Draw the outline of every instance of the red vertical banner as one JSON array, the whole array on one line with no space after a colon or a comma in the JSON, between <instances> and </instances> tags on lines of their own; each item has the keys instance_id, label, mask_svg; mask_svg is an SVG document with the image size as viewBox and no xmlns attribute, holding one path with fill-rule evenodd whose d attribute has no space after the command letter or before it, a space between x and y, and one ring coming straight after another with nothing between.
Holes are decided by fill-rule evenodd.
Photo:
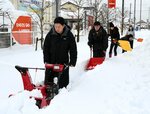
<instances>
[{"instance_id":1,"label":"red vertical banner","mask_svg":"<svg viewBox=\"0 0 150 114\"><path fill-rule=\"evenodd\" d=\"M14 39L20 44L32 44L32 37L31 28L32 30L31 23L31 17L27 16L19 16L19 17L16 22L12 30L12 34Z\"/></svg>"},{"instance_id":2,"label":"red vertical banner","mask_svg":"<svg viewBox=\"0 0 150 114\"><path fill-rule=\"evenodd\" d=\"M116 6L116 0L108 0L108 8L115 8Z\"/></svg>"},{"instance_id":3,"label":"red vertical banner","mask_svg":"<svg viewBox=\"0 0 150 114\"><path fill-rule=\"evenodd\" d=\"M88 27L91 26L93 26L94 21L94 17L92 16L88 16Z\"/></svg>"}]
</instances>

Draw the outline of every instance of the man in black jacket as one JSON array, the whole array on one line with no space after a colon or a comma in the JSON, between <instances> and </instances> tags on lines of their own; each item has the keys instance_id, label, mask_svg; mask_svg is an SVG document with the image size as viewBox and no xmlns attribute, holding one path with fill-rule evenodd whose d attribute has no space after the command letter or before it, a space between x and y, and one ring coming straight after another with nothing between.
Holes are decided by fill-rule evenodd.
<instances>
[{"instance_id":1,"label":"man in black jacket","mask_svg":"<svg viewBox=\"0 0 150 114\"><path fill-rule=\"evenodd\" d=\"M93 51L93 57L105 57L106 51L108 47L108 37L107 33L103 28L100 23L101 22L96 21L94 24L93 28L90 30L88 38L88 44Z\"/></svg>"},{"instance_id":2,"label":"man in black jacket","mask_svg":"<svg viewBox=\"0 0 150 114\"><path fill-rule=\"evenodd\" d=\"M44 42L43 54L44 56L44 63L57 64L63 64L68 65L72 67L74 67L76 65L77 57L77 48L75 38L68 27L65 25L65 21L64 18L60 17L57 17L54 21L54 25L50 31L47 35ZM63 72L61 76L60 77L59 84L59 88L67 87L67 86L69 83L69 67L67 67ZM52 73L49 69L46 69L45 74L45 78L44 82L47 86L50 82L53 82L53 79L54 77Z\"/></svg>"}]
</instances>

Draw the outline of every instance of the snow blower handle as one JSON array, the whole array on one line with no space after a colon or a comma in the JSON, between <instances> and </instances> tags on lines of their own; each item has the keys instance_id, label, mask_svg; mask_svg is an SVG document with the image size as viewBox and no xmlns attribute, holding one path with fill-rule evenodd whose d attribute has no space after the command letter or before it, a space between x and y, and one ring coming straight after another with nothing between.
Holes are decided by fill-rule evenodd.
<instances>
[{"instance_id":1,"label":"snow blower handle","mask_svg":"<svg viewBox=\"0 0 150 114\"><path fill-rule=\"evenodd\" d=\"M46 63L45 66L45 68L50 69L51 69L56 72L62 72L64 69L64 65L60 64L52 64Z\"/></svg>"},{"instance_id":2,"label":"snow blower handle","mask_svg":"<svg viewBox=\"0 0 150 114\"><path fill-rule=\"evenodd\" d=\"M28 67L24 67L17 65L15 67L17 70L23 72L21 71L25 71L29 69L41 70L45 70L45 68L40 68Z\"/></svg>"}]
</instances>

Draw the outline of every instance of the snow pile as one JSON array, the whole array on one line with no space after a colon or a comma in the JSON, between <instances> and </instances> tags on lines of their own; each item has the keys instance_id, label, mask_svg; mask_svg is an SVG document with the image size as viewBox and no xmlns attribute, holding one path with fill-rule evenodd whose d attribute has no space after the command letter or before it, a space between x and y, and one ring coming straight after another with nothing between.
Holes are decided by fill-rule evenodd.
<instances>
[{"instance_id":1,"label":"snow pile","mask_svg":"<svg viewBox=\"0 0 150 114\"><path fill-rule=\"evenodd\" d=\"M43 57L41 49L35 52L33 46L15 46L10 49L0 49L0 75L1 73L0 88L1 91L0 96L0 101L2 102L0 105L0 114L33 114L44 114L48 113L53 114L92 114L90 113L97 114L149 114L150 112L149 105L150 107L150 74L150 69L149 71L150 63L150 58L149 60L150 52L150 38L150 31L140 31L136 33L136 37L141 37L144 39L143 43L134 42L135 46L134 50L123 54L119 52L118 57L106 58L105 62L101 65L97 66L94 70L88 71L84 70L86 63L89 58L90 53L87 44L87 36L82 36L78 45L78 59L77 64L75 68L70 68L70 83L67 89L64 88L60 90L60 92L52 101L50 105L42 109L38 109L35 105L35 99L29 99L29 96L33 93L24 91L9 98L6 97L11 93L16 93L23 90L20 74L14 67L16 65L37 67L43 67ZM35 83L43 80L44 76L44 72L39 72L31 71L31 76ZM120 50L120 48L117 49Z\"/></svg>"}]
</instances>

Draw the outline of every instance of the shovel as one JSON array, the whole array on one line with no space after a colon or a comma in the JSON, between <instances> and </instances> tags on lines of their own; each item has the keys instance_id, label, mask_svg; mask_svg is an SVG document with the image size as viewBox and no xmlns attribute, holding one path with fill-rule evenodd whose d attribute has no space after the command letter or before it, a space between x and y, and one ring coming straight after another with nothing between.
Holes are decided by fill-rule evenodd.
<instances>
[{"instance_id":1,"label":"shovel","mask_svg":"<svg viewBox=\"0 0 150 114\"><path fill-rule=\"evenodd\" d=\"M136 42L143 42L143 39L141 38L133 38L138 41Z\"/></svg>"},{"instance_id":2,"label":"shovel","mask_svg":"<svg viewBox=\"0 0 150 114\"><path fill-rule=\"evenodd\" d=\"M92 57L93 51L92 53L92 49L90 49L90 58L86 66L86 70L90 70L94 69L96 65L102 64L105 59L105 57Z\"/></svg>"},{"instance_id":3,"label":"shovel","mask_svg":"<svg viewBox=\"0 0 150 114\"><path fill-rule=\"evenodd\" d=\"M132 49L130 45L129 41L125 40L118 40L117 43L123 50L127 51L131 51Z\"/></svg>"}]
</instances>

